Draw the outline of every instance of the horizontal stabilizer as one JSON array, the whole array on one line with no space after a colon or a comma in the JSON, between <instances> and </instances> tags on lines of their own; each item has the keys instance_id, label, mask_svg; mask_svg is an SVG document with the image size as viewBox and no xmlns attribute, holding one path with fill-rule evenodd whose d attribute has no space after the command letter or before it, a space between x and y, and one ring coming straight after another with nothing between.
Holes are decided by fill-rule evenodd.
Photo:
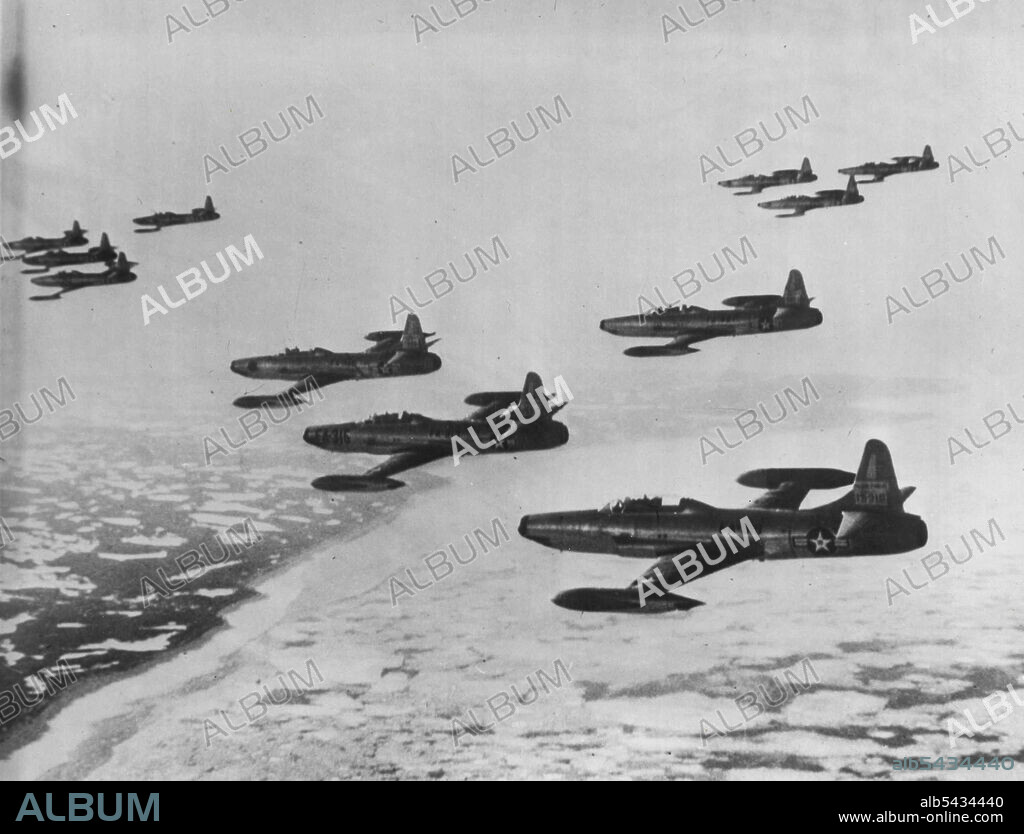
<instances>
[{"instance_id":1,"label":"horizontal stabilizer","mask_svg":"<svg viewBox=\"0 0 1024 834\"><path fill-rule=\"evenodd\" d=\"M377 342L383 341L398 340L402 338L405 332L400 329L395 331L374 331L366 334L364 338L367 340ZM422 336L428 338L437 334L433 332L428 333L424 332Z\"/></svg>"},{"instance_id":2,"label":"horizontal stabilizer","mask_svg":"<svg viewBox=\"0 0 1024 834\"><path fill-rule=\"evenodd\" d=\"M314 488L325 491L340 492L376 492L392 490L402 487L404 483L395 479L380 477L332 475L315 479L311 484Z\"/></svg>"},{"instance_id":3,"label":"horizontal stabilizer","mask_svg":"<svg viewBox=\"0 0 1024 834\"><path fill-rule=\"evenodd\" d=\"M737 478L737 482L744 486L763 489L775 489L786 483L800 484L806 488L824 490L840 488L854 483L855 477L854 473L836 469L824 468L772 468L752 470L744 473Z\"/></svg>"},{"instance_id":4,"label":"horizontal stabilizer","mask_svg":"<svg viewBox=\"0 0 1024 834\"><path fill-rule=\"evenodd\" d=\"M404 331L399 330L395 331L374 331L367 334L363 337L367 340L376 342L388 340L399 339L402 337Z\"/></svg>"},{"instance_id":5,"label":"horizontal stabilizer","mask_svg":"<svg viewBox=\"0 0 1024 834\"><path fill-rule=\"evenodd\" d=\"M511 403L519 400L521 392L517 390L515 391L489 391L472 393L463 400L466 404L479 407L490 405L496 402L502 402Z\"/></svg>"},{"instance_id":6,"label":"horizontal stabilizer","mask_svg":"<svg viewBox=\"0 0 1024 834\"><path fill-rule=\"evenodd\" d=\"M233 402L234 406L246 409L257 409L261 407L278 408L287 408L291 406L308 403L295 393L289 392L285 392L275 395L248 395L237 398Z\"/></svg>"},{"instance_id":7,"label":"horizontal stabilizer","mask_svg":"<svg viewBox=\"0 0 1024 834\"><path fill-rule=\"evenodd\" d=\"M655 346L635 346L625 350L624 354L628 356L645 358L652 357L661 357L680 356L699 352L697 348L687 347Z\"/></svg>"},{"instance_id":8,"label":"horizontal stabilizer","mask_svg":"<svg viewBox=\"0 0 1024 834\"><path fill-rule=\"evenodd\" d=\"M775 307L780 306L783 300L782 296L767 294L763 295L735 296L726 299L721 303L726 306L747 309L756 309L766 307Z\"/></svg>"},{"instance_id":9,"label":"horizontal stabilizer","mask_svg":"<svg viewBox=\"0 0 1024 834\"><path fill-rule=\"evenodd\" d=\"M647 597L644 607L640 606L638 590L634 587L623 589L597 588L577 588L564 591L555 596L552 600L554 604L569 610L584 612L630 613L648 614L665 613L671 611L684 611L703 605L701 601L668 593L660 597Z\"/></svg>"}]
</instances>

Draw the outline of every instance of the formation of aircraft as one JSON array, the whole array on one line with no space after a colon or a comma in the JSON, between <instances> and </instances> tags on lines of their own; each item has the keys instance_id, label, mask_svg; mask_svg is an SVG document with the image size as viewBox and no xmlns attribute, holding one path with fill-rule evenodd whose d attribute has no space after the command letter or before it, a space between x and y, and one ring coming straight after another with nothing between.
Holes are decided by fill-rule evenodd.
<instances>
[{"instance_id":1,"label":"formation of aircraft","mask_svg":"<svg viewBox=\"0 0 1024 834\"><path fill-rule=\"evenodd\" d=\"M426 341L433 333L423 333L418 316L409 313L403 330L370 332L365 338L375 343L363 352L337 353L319 347L311 350L287 349L281 354L245 358L232 361L229 367L233 372L254 379L275 379L296 381L295 385L276 395L264 396L244 396L234 400L234 405L244 408L254 408L262 406L286 406L296 404L300 396L315 387L319 388L342 381L426 374L438 370L442 364L441 358L428 349L440 340Z\"/></svg>"},{"instance_id":2,"label":"formation of aircraft","mask_svg":"<svg viewBox=\"0 0 1024 834\"><path fill-rule=\"evenodd\" d=\"M846 189L819 190L813 195L794 195L776 200L757 203L759 207L772 210L788 210L792 214L777 215L784 218L801 216L810 210L824 208L857 204L863 202L864 198L859 193L855 177L850 175Z\"/></svg>"},{"instance_id":3,"label":"formation of aircraft","mask_svg":"<svg viewBox=\"0 0 1024 834\"><path fill-rule=\"evenodd\" d=\"M692 344L717 337L776 332L810 328L822 324L822 313L810 305L801 273L795 269L790 271L783 295L733 296L721 302L732 310L710 310L700 307L683 305L657 309L648 314L616 317L603 320L599 325L602 330L619 336L661 338L672 338L671 342L662 346L636 346L623 351L627 355L637 357L678 356L698 352Z\"/></svg>"},{"instance_id":4,"label":"formation of aircraft","mask_svg":"<svg viewBox=\"0 0 1024 834\"><path fill-rule=\"evenodd\" d=\"M133 223L144 226L152 226L155 228L135 229L135 233L159 232L163 227L212 221L217 219L221 216L216 212L211 196L207 196L203 207L193 208L189 213L157 212L152 215L134 218Z\"/></svg>"},{"instance_id":5,"label":"formation of aircraft","mask_svg":"<svg viewBox=\"0 0 1024 834\"><path fill-rule=\"evenodd\" d=\"M111 246L107 233L102 233L99 246L93 247L83 252L69 252L62 249L50 250L38 255L26 255L21 259L25 265L42 268L37 270L22 270L26 274L43 271L55 267L104 262L109 264L117 259L116 247Z\"/></svg>"},{"instance_id":6,"label":"formation of aircraft","mask_svg":"<svg viewBox=\"0 0 1024 834\"><path fill-rule=\"evenodd\" d=\"M805 156L799 169L783 169L774 171L767 175L749 175L739 178L720 181L718 185L729 188L747 188L747 191L736 192L736 196L743 196L761 193L765 188L787 185L794 185L812 182L818 180L817 176L813 173L809 159Z\"/></svg>"},{"instance_id":7,"label":"formation of aircraft","mask_svg":"<svg viewBox=\"0 0 1024 834\"><path fill-rule=\"evenodd\" d=\"M77 246L88 244L88 240L85 236L87 230L81 229L79 222L74 219L71 230L64 230L62 237L56 238L48 238L33 236L7 243L7 247L14 251L23 251L29 253L51 248Z\"/></svg>"},{"instance_id":8,"label":"formation of aircraft","mask_svg":"<svg viewBox=\"0 0 1024 834\"><path fill-rule=\"evenodd\" d=\"M872 179L858 180L860 184L866 183L883 182L885 178L894 174L925 171L940 168L939 163L934 160L931 145L925 145L922 156L902 156L892 157L892 162L870 162L855 166L839 169L840 174L855 176L868 176Z\"/></svg>"},{"instance_id":9,"label":"formation of aircraft","mask_svg":"<svg viewBox=\"0 0 1024 834\"><path fill-rule=\"evenodd\" d=\"M83 288L128 283L136 280L137 276L130 269L138 263L129 261L123 252L118 255L115 263L102 272L85 273L75 270L67 270L51 274L31 278L33 284L48 287L60 287L59 292L50 295L32 296L30 300L54 300L60 298L62 294Z\"/></svg>"},{"instance_id":10,"label":"formation of aircraft","mask_svg":"<svg viewBox=\"0 0 1024 834\"><path fill-rule=\"evenodd\" d=\"M658 561L625 588L577 588L560 593L551 601L569 610L632 613L657 613L694 608L703 602L671 593L688 582L750 560L843 557L898 554L924 547L928 538L927 526L919 516L905 512L904 503L916 488L899 488L889 449L878 439L866 443L857 473L821 468L782 468L753 470L738 477L739 484L767 490L743 509L723 509L688 498L672 506L657 498L628 499L600 509L523 515L518 530L523 537L550 548L579 553L603 553ZM814 508L800 509L810 490L830 490L853 484L853 489L839 499Z\"/></svg>"},{"instance_id":11,"label":"formation of aircraft","mask_svg":"<svg viewBox=\"0 0 1024 834\"><path fill-rule=\"evenodd\" d=\"M569 436L568 427L552 418L565 404L545 393L539 375L529 372L522 391L477 392L467 397L465 403L478 407L468 417L454 420L437 419L409 413L377 415L364 421L312 426L305 430L303 438L309 444L335 452L389 455L387 460L360 475L333 475L317 478L311 485L320 490L372 492L394 489L405 485L389 476L450 456L458 462L458 449L473 449L473 454L518 452L553 448L566 444ZM495 430L494 417L502 416L501 432Z\"/></svg>"}]
</instances>

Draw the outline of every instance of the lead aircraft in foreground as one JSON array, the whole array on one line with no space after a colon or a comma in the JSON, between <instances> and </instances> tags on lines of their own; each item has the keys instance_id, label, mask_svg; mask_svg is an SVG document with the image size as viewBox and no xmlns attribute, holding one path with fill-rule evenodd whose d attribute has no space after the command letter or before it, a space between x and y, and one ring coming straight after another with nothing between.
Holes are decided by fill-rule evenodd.
<instances>
[{"instance_id":1,"label":"lead aircraft in foreground","mask_svg":"<svg viewBox=\"0 0 1024 834\"><path fill-rule=\"evenodd\" d=\"M525 515L517 529L522 536L550 548L585 553L607 553L631 558L656 559L656 563L625 588L578 588L561 592L551 601L569 610L629 613L657 613L690 609L704 603L672 593L688 582L750 560L846 557L905 553L925 546L929 535L924 520L904 510L904 503L915 487L899 488L888 447L880 440L868 440L856 475L842 470L818 468L785 468L752 470L738 477L739 484L767 490L743 509L723 509L688 498L675 505L664 504L661 498L627 499L601 509ZM838 500L813 508L799 508L811 489L837 489L852 484L852 490Z\"/></svg>"}]
</instances>

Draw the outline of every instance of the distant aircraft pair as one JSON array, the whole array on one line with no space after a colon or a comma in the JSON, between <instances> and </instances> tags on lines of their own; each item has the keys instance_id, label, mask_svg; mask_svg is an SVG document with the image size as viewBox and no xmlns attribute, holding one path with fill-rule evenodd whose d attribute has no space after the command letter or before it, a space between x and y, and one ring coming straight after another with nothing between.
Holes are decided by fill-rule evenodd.
<instances>
[{"instance_id":1,"label":"distant aircraft pair","mask_svg":"<svg viewBox=\"0 0 1024 834\"><path fill-rule=\"evenodd\" d=\"M404 485L389 476L452 455L454 443L460 442L480 453L505 452L552 448L568 441L568 428L551 418L565 403L554 403L544 393L539 376L529 373L522 391L475 392L464 401L478 408L465 419L441 420L410 413L377 415L362 421L308 427L303 436L306 442L330 451L390 455L388 460L358 476L337 475L321 477L312 482L320 490L372 492L394 489ZM250 378L296 380L296 384L277 395L246 395L235 400L236 407L289 407L310 390L343 381L428 374L441 368L441 358L428 349L439 340L426 341L434 333L424 333L417 315L409 313L403 331L374 331L365 336L375 344L360 353L336 353L322 348L286 350L281 354L244 358L231 362L231 371ZM487 418L504 409L514 410L514 432L499 438Z\"/></svg>"}]
</instances>

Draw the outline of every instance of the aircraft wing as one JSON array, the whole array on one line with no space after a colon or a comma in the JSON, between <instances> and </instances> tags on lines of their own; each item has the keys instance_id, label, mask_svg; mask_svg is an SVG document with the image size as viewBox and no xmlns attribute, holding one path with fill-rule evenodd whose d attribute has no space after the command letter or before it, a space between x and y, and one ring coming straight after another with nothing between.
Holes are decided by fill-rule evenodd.
<instances>
[{"instance_id":1,"label":"aircraft wing","mask_svg":"<svg viewBox=\"0 0 1024 834\"><path fill-rule=\"evenodd\" d=\"M664 592L670 591L678 583L691 582L703 577L759 556L763 551L763 545L757 541L749 543L746 548L734 543L727 543L720 534L721 546L716 541L696 542L681 548L677 542L672 555L665 555L632 583L628 588L635 589L643 582L646 588L652 586ZM695 559L688 556L680 559L677 554L693 551ZM689 578L684 578L676 564L677 560ZM709 559L703 559L698 546L702 547ZM701 570L697 573L694 564L700 564ZM708 563L720 559L716 564Z\"/></svg>"},{"instance_id":2,"label":"aircraft wing","mask_svg":"<svg viewBox=\"0 0 1024 834\"><path fill-rule=\"evenodd\" d=\"M389 476L415 468L445 457L450 453L446 449L418 449L399 452L390 456L386 461L368 470L363 475L331 475L318 478L311 483L317 489L328 491L351 492L366 492L390 490L403 486L403 482L394 479Z\"/></svg>"},{"instance_id":3,"label":"aircraft wing","mask_svg":"<svg viewBox=\"0 0 1024 834\"><path fill-rule=\"evenodd\" d=\"M233 404L238 407L253 409L263 406L274 407L286 407L302 402L301 395L309 393L315 389L319 389L334 383L348 380L354 378L354 374L329 373L310 374L281 393L269 395L249 395L237 398Z\"/></svg>"}]
</instances>

